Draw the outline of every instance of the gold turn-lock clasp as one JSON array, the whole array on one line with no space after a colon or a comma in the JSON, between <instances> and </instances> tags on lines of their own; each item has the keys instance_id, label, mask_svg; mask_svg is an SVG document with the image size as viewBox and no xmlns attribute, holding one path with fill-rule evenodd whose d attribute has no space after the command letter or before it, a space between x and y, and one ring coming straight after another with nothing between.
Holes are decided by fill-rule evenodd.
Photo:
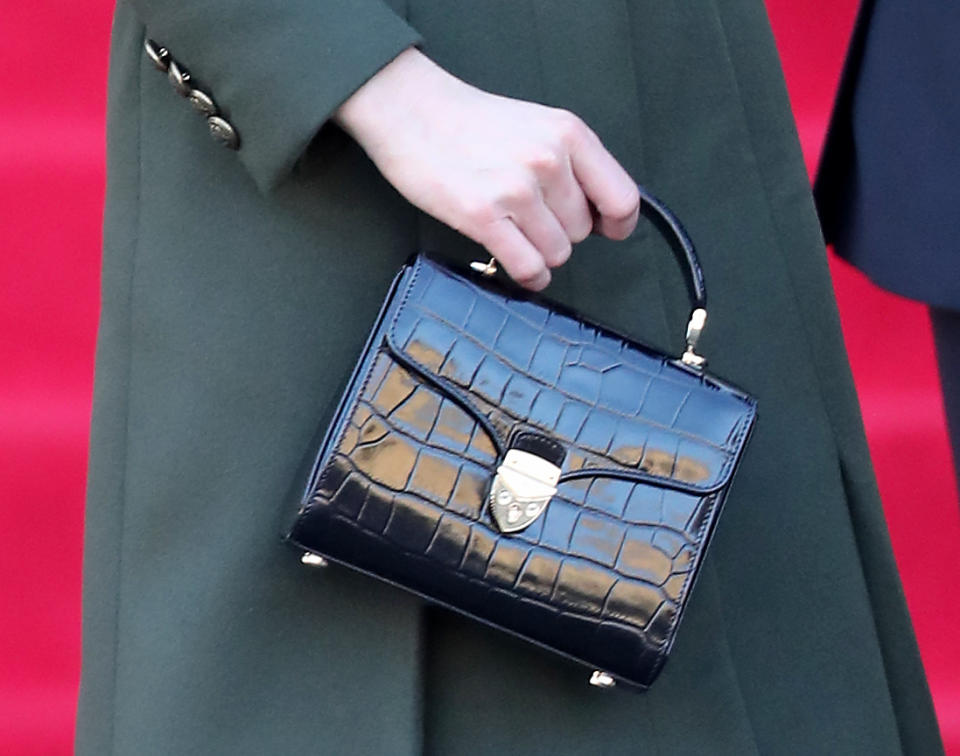
<instances>
[{"instance_id":1,"label":"gold turn-lock clasp","mask_svg":"<svg viewBox=\"0 0 960 756\"><path fill-rule=\"evenodd\" d=\"M502 464L498 468L490 490L489 500L492 516L501 532L507 533L521 531L534 522L544 511L551 498L556 494L561 468L535 454L520 449L512 448L507 451Z\"/></svg>"}]
</instances>

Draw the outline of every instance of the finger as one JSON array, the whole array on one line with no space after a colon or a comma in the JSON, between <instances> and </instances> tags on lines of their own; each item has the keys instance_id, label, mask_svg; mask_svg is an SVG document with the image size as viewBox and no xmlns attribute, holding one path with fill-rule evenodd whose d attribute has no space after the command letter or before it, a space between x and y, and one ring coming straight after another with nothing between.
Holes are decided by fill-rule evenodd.
<instances>
[{"instance_id":1,"label":"finger","mask_svg":"<svg viewBox=\"0 0 960 756\"><path fill-rule=\"evenodd\" d=\"M541 290L549 284L551 275L541 254L510 218L505 217L489 224L479 240L500 263L509 275L520 285L535 291Z\"/></svg>"},{"instance_id":2,"label":"finger","mask_svg":"<svg viewBox=\"0 0 960 756\"><path fill-rule=\"evenodd\" d=\"M639 192L634 181L589 129L585 129L571 149L571 159L573 171L586 196L595 206L600 214L599 231L610 239L624 239L633 232L639 217Z\"/></svg>"},{"instance_id":3,"label":"finger","mask_svg":"<svg viewBox=\"0 0 960 756\"><path fill-rule=\"evenodd\" d=\"M572 250L571 241L563 225L550 208L545 203L543 197L538 190L535 198L516 207L511 213L514 223L539 252L548 267L558 267L568 260Z\"/></svg>"},{"instance_id":4,"label":"finger","mask_svg":"<svg viewBox=\"0 0 960 756\"><path fill-rule=\"evenodd\" d=\"M563 169L555 179L542 183L542 191L544 202L561 224L572 243L578 243L587 238L593 229L594 222L588 201L574 174L568 158L564 163Z\"/></svg>"}]
</instances>

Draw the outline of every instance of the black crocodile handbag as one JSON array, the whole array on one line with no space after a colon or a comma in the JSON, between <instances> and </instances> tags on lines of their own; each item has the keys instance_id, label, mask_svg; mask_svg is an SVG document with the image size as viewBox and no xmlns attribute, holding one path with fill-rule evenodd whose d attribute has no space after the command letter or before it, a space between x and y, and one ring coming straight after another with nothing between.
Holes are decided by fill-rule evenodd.
<instances>
[{"instance_id":1,"label":"black crocodile handbag","mask_svg":"<svg viewBox=\"0 0 960 756\"><path fill-rule=\"evenodd\" d=\"M669 235L687 271L694 306L682 358L669 357L548 301L492 278L493 261L460 272L426 255L418 255L399 271L320 447L311 451L307 485L297 489L298 511L284 537L302 551L302 562L323 567L330 561L347 565L587 665L594 685L648 688L663 666L755 418L755 399L707 373L695 347L706 316L702 274L689 236L666 206L641 189L643 212Z\"/></svg>"}]
</instances>

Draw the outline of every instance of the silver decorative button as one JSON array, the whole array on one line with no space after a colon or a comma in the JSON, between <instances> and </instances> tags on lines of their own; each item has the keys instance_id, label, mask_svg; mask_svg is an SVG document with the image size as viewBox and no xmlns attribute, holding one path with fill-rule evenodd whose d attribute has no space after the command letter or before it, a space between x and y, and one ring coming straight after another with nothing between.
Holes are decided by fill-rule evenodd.
<instances>
[{"instance_id":1,"label":"silver decorative button","mask_svg":"<svg viewBox=\"0 0 960 756\"><path fill-rule=\"evenodd\" d=\"M238 149L239 143L239 138L236 131L230 123L220 116L213 115L208 117L207 121L211 136L226 147L230 149Z\"/></svg>"},{"instance_id":2,"label":"silver decorative button","mask_svg":"<svg viewBox=\"0 0 960 756\"><path fill-rule=\"evenodd\" d=\"M191 76L187 70L179 66L174 60L170 60L167 70L169 80L176 90L182 96L187 97L190 93L192 89L190 85Z\"/></svg>"},{"instance_id":3,"label":"silver decorative button","mask_svg":"<svg viewBox=\"0 0 960 756\"><path fill-rule=\"evenodd\" d=\"M217 114L217 108L212 98L204 92L198 89L192 89L187 96L190 102L197 111L205 116L212 116Z\"/></svg>"},{"instance_id":4,"label":"silver decorative button","mask_svg":"<svg viewBox=\"0 0 960 756\"><path fill-rule=\"evenodd\" d=\"M148 56L156 68L163 72L167 72L170 60L170 55L168 50L164 47L158 45L150 39L144 40L144 48Z\"/></svg>"}]
</instances>

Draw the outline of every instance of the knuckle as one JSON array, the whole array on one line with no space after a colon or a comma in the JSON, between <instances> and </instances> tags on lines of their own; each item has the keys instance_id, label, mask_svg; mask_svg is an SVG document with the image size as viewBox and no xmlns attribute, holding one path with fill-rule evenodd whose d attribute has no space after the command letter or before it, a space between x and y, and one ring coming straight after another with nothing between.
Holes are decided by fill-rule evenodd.
<instances>
[{"instance_id":1,"label":"knuckle","mask_svg":"<svg viewBox=\"0 0 960 756\"><path fill-rule=\"evenodd\" d=\"M464 226L468 228L481 229L491 224L497 217L495 205L482 196L467 196L460 199L460 213L465 222Z\"/></svg>"},{"instance_id":2,"label":"knuckle","mask_svg":"<svg viewBox=\"0 0 960 756\"><path fill-rule=\"evenodd\" d=\"M545 148L534 153L527 161L531 168L537 173L541 175L554 175L560 172L564 165L565 159L557 150Z\"/></svg>"},{"instance_id":3,"label":"knuckle","mask_svg":"<svg viewBox=\"0 0 960 756\"><path fill-rule=\"evenodd\" d=\"M563 109L559 109L555 117L556 120L555 125L558 141L564 145L569 145L577 142L583 138L589 130L585 123L575 114L568 110Z\"/></svg>"},{"instance_id":4,"label":"knuckle","mask_svg":"<svg viewBox=\"0 0 960 756\"><path fill-rule=\"evenodd\" d=\"M530 179L519 178L515 178L506 182L502 188L500 194L500 199L502 203L510 206L520 206L527 205L533 202L538 198L539 190L536 182Z\"/></svg>"}]
</instances>

